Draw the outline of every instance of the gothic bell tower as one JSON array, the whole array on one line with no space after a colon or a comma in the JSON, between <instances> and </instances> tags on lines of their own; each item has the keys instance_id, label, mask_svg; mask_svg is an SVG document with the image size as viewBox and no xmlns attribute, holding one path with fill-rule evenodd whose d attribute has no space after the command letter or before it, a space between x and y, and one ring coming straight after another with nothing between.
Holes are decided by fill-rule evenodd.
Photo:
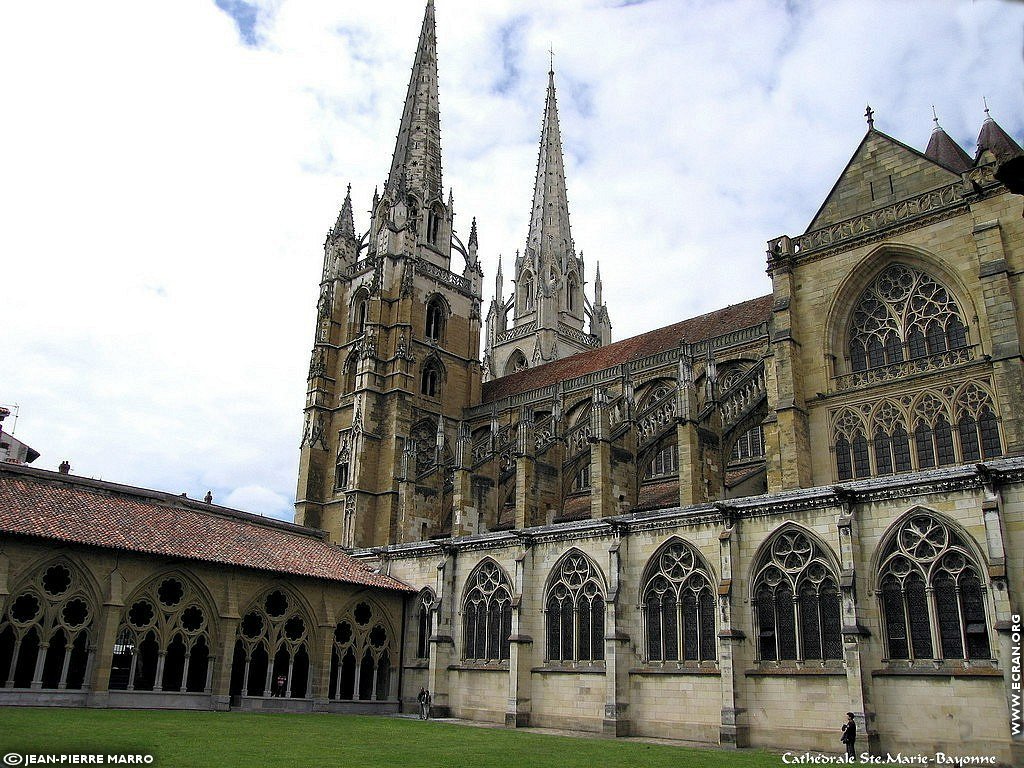
<instances>
[{"instance_id":1,"label":"gothic bell tower","mask_svg":"<svg viewBox=\"0 0 1024 768\"><path fill-rule=\"evenodd\" d=\"M369 230L357 236L349 191L326 242L302 438L295 522L326 530L333 542L346 546L371 546L429 537L452 523L454 450L463 409L479 400L481 387L480 344L482 280L475 219L465 245L456 233L453 193L443 194L434 1L427 2L390 169L382 194L374 190ZM459 274L452 269L453 250L464 267Z\"/></svg>"},{"instance_id":2,"label":"gothic bell tower","mask_svg":"<svg viewBox=\"0 0 1024 768\"><path fill-rule=\"evenodd\" d=\"M603 303L600 270L596 271L593 303L584 294L585 266L582 254L577 255L571 233L553 67L549 72L529 230L525 250L517 252L514 264L514 288L510 298L505 299L502 267L499 263L494 296L488 312L484 370L485 379L496 378L547 362L610 343L611 327L607 306ZM589 319L589 334L583 327Z\"/></svg>"}]
</instances>

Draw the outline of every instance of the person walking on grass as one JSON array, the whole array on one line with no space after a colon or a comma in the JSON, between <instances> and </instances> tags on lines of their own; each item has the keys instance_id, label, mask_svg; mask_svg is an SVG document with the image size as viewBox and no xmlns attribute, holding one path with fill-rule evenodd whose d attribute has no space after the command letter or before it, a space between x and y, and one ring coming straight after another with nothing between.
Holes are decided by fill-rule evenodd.
<instances>
[{"instance_id":1,"label":"person walking on grass","mask_svg":"<svg viewBox=\"0 0 1024 768\"><path fill-rule=\"evenodd\" d=\"M854 715L851 711L847 713L847 722L843 724L842 731L841 742L846 745L846 756L850 758L855 758L856 725L854 719Z\"/></svg>"}]
</instances>

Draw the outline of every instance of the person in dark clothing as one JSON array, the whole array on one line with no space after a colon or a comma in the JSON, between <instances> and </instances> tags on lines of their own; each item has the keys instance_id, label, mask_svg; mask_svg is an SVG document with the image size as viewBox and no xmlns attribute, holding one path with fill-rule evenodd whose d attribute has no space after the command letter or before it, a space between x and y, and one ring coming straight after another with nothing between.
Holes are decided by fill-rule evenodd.
<instances>
[{"instance_id":1,"label":"person in dark clothing","mask_svg":"<svg viewBox=\"0 0 1024 768\"><path fill-rule=\"evenodd\" d=\"M419 719L424 720L428 719L428 694L425 688L421 688L417 698L420 710L419 715Z\"/></svg>"},{"instance_id":2,"label":"person in dark clothing","mask_svg":"<svg viewBox=\"0 0 1024 768\"><path fill-rule=\"evenodd\" d=\"M846 745L846 756L854 758L856 754L855 750L856 730L856 725L854 719L854 715L851 711L847 713L847 722L843 724L842 731L841 742Z\"/></svg>"}]
</instances>

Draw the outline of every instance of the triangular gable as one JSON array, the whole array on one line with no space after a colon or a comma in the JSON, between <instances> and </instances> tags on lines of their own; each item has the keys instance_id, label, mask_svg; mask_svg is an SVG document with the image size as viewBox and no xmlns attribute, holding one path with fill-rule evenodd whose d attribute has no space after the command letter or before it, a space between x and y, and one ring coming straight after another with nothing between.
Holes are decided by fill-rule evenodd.
<instances>
[{"instance_id":1,"label":"triangular gable","mask_svg":"<svg viewBox=\"0 0 1024 768\"><path fill-rule=\"evenodd\" d=\"M925 192L958 180L960 176L930 159L920 152L877 130L869 129L806 231L818 229L870 211L890 203Z\"/></svg>"}]
</instances>

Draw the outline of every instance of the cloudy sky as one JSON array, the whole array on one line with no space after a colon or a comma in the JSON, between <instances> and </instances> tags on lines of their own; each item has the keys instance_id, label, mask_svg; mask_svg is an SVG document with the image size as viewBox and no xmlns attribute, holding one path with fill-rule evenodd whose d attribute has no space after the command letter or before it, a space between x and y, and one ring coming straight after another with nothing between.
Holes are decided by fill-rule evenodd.
<instances>
[{"instance_id":1,"label":"cloudy sky","mask_svg":"<svg viewBox=\"0 0 1024 768\"><path fill-rule=\"evenodd\" d=\"M43 453L36 466L53 469L66 457L78 474L199 496L211 489L218 502L288 519L291 512L323 240L351 181L360 229L374 189L386 176L423 9L422 1L202 0L40 3L23 0L0 8L0 266L0 403L20 406L15 435ZM445 185L454 188L458 229L465 238L471 216L478 218L486 284L491 285L499 253L509 259L525 240L548 62L553 45L574 237L591 270L599 259L616 339L770 291L764 272L765 240L803 231L865 131L864 107L872 104L878 128L922 150L930 136L933 104L943 127L973 155L986 96L993 115L1017 140L1024 138L1021 53L1024 5L995 2L580 0L437 0Z\"/></svg>"}]
</instances>

